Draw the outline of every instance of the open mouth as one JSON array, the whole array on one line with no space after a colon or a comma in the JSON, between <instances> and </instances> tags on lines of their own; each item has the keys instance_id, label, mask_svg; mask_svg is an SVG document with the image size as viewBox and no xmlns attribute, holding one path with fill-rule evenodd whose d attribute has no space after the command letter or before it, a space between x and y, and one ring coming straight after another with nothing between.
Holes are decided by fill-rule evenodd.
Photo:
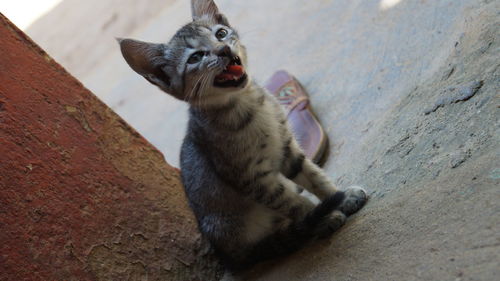
<instances>
[{"instance_id":1,"label":"open mouth","mask_svg":"<svg viewBox=\"0 0 500 281\"><path fill-rule=\"evenodd\" d=\"M243 84L246 80L247 76L242 65L241 60L238 56L234 56L231 60L221 73L216 76L214 80L214 86L226 88L231 87L237 87Z\"/></svg>"}]
</instances>

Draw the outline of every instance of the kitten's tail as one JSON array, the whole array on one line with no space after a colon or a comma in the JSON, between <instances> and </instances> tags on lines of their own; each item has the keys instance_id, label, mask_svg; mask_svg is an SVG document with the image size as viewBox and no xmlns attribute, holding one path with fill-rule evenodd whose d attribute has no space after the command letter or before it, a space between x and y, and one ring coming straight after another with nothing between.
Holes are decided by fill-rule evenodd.
<instances>
[{"instance_id":1,"label":"kitten's tail","mask_svg":"<svg viewBox=\"0 0 500 281\"><path fill-rule=\"evenodd\" d=\"M301 248L307 242L317 236L317 229L333 211L339 208L345 197L344 192L339 191L330 197L324 200L309 213L303 220L292 225L288 228L278 232L266 238L253 247L250 253L245 254L244 261L238 261L235 265L234 260L230 267L235 270L240 270L261 261L282 256L287 255Z\"/></svg>"}]
</instances>

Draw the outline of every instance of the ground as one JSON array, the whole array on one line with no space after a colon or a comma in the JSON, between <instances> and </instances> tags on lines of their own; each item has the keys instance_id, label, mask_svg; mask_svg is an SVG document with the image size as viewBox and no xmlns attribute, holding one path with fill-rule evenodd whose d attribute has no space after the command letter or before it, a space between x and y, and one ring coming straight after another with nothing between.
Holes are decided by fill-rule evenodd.
<instances>
[{"instance_id":1,"label":"ground","mask_svg":"<svg viewBox=\"0 0 500 281\"><path fill-rule=\"evenodd\" d=\"M492 0L449 0L437 1L417 0L383 1L342 0L304 1L236 1L220 0L218 4L234 26L238 28L249 51L250 73L261 83L277 69L286 69L296 75L310 94L312 104L330 139L330 154L324 168L341 189L354 184L365 186L372 197L365 208L348 220L347 225L328 240L318 242L287 258L259 268L244 278L250 280L493 280L500 273L499 168L499 109L500 63L499 22L500 2ZM29 35L96 94L164 153L168 162L177 166L179 149L187 118L185 105L162 93L130 70L121 57L113 36L166 42L178 27L190 19L188 0L151 1L153 7L139 6L139 1L128 0L117 8L111 4L99 9L98 1L66 1L27 30ZM92 9L93 13L78 17L83 9ZM65 24L53 25L58 20Z\"/></svg>"}]
</instances>

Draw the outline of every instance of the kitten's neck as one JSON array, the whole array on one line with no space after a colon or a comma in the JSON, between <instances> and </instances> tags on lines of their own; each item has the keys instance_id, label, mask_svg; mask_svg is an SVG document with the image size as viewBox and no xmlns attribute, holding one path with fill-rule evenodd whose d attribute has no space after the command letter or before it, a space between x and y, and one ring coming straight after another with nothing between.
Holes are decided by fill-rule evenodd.
<instances>
[{"instance_id":1,"label":"kitten's neck","mask_svg":"<svg viewBox=\"0 0 500 281\"><path fill-rule=\"evenodd\" d=\"M220 111L225 111L229 108L233 107L235 104L239 104L248 102L254 99L261 92L262 88L258 85L252 81L246 87L232 92L226 93L222 93L217 95L211 94L210 97L204 97L202 101L196 101L189 104L190 108L195 111L198 111L205 114L216 114Z\"/></svg>"},{"instance_id":2,"label":"kitten's neck","mask_svg":"<svg viewBox=\"0 0 500 281\"><path fill-rule=\"evenodd\" d=\"M260 97L265 93L265 90L255 83L252 83L243 89L234 92L219 99L219 103L213 103L203 106L190 105L190 111L191 117L198 123L206 128L211 127L215 129L226 129L230 130L239 128L242 126L252 118Z\"/></svg>"}]
</instances>

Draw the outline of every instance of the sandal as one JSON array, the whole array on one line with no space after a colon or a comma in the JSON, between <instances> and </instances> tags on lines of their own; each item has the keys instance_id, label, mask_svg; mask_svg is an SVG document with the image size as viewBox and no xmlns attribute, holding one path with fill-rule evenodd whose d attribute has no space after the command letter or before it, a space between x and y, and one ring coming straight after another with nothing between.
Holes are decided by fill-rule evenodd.
<instances>
[{"instance_id":1,"label":"sandal","mask_svg":"<svg viewBox=\"0 0 500 281\"><path fill-rule=\"evenodd\" d=\"M308 96L304 89L295 78L285 71L281 70L273 74L264 87L271 92L278 100L285 110L288 122L300 146L307 157L317 164L321 163L325 154L328 142L328 139L320 123L312 111Z\"/></svg>"}]
</instances>

